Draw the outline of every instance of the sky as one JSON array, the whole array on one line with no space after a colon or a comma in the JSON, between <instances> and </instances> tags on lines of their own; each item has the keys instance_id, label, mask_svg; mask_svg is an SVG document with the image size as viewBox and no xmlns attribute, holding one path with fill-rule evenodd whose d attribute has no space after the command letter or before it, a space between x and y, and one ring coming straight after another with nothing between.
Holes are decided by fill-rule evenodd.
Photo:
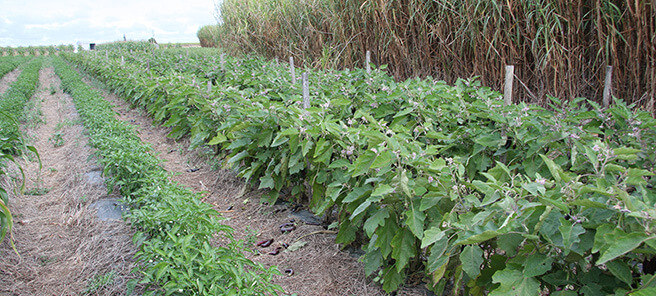
<instances>
[{"instance_id":1,"label":"sky","mask_svg":"<svg viewBox=\"0 0 656 296\"><path fill-rule=\"evenodd\" d=\"M154 37L159 44L174 43L199 42L196 33L202 25L217 24L215 4L215 0L78 0L0 0L0 47L19 47L76 44L80 43L87 48L89 43L103 43L123 40L123 35L128 40L145 40Z\"/></svg>"}]
</instances>

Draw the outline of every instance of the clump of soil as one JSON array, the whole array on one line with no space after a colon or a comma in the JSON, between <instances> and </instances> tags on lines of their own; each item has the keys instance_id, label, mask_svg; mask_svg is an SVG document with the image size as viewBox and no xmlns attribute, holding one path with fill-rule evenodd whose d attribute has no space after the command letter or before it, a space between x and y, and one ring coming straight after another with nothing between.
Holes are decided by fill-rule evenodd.
<instances>
[{"instance_id":1,"label":"clump of soil","mask_svg":"<svg viewBox=\"0 0 656 296\"><path fill-rule=\"evenodd\" d=\"M103 184L90 182L84 174L97 169L77 114L70 98L59 89L60 82L51 68L44 68L40 74L40 87L33 99L38 109L26 110L31 113L39 109L43 117L26 117L39 121L25 124L36 127L24 131L27 136L28 144L35 146L41 158L42 164L41 170L35 156L28 153L20 163L26 173L26 190L24 194L12 194L9 205L14 217L14 241L20 257L12 249L7 238L0 246L0 295L125 295L127 281L136 277L131 271L135 265L133 257L136 250L131 242L132 232L122 220L99 221L96 216L96 210L88 207L92 202L107 197L107 190Z\"/></svg>"}]
</instances>

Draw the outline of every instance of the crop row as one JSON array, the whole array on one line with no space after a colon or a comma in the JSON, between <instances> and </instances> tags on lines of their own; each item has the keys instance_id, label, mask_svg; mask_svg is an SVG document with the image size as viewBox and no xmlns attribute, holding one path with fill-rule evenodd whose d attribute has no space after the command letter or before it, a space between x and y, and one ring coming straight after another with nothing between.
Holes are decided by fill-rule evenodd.
<instances>
[{"instance_id":1,"label":"crop row","mask_svg":"<svg viewBox=\"0 0 656 296\"><path fill-rule=\"evenodd\" d=\"M55 71L62 80L63 89L72 95L76 107L90 136L90 144L98 150L99 161L103 166L109 188L117 188L130 208L128 219L137 232L133 239L138 248L137 256L144 278L139 282L155 288L148 294L185 295L272 295L280 291L279 287L271 283L272 276L277 273L275 268L267 269L247 259L244 255L243 243L234 239L231 228L220 223L219 213L200 201L200 196L170 181L170 175L160 165L160 160L153 156L152 149L137 137L132 127L114 118L115 114L99 92L92 89L82 81L78 73L58 57L54 59ZM211 244L216 238L227 243L218 247Z\"/></svg>"},{"instance_id":2,"label":"crop row","mask_svg":"<svg viewBox=\"0 0 656 296\"><path fill-rule=\"evenodd\" d=\"M0 178L6 175L5 167L7 162L12 162L17 164L14 155L26 150L34 152L38 158L37 150L32 146L26 146L19 128L19 119L24 110L24 106L27 101L32 95L37 86L39 71L41 67L41 59L34 59L28 64L24 64L21 74L0 97ZM12 234L13 222L11 211L9 207L9 196L5 188L0 185L0 242L2 242L8 233L10 236L10 243L14 249L14 251L18 254L13 242ZM17 67L25 59L17 58L1 58L0 71L3 75ZM24 191L25 177L22 169L19 165L18 169L22 175L20 188L20 192Z\"/></svg>"},{"instance_id":3,"label":"crop row","mask_svg":"<svg viewBox=\"0 0 656 296\"><path fill-rule=\"evenodd\" d=\"M0 110L14 116L23 114L23 110L27 102L36 90L39 74L39 70L41 69L42 59L40 58L35 58L22 66L22 71L17 80L13 83L11 85L0 98ZM16 137L20 135L18 126L12 124L15 119L10 119L3 117L0 120L0 138L9 137Z\"/></svg>"},{"instance_id":4,"label":"crop row","mask_svg":"<svg viewBox=\"0 0 656 296\"><path fill-rule=\"evenodd\" d=\"M503 295L513 290L529 295L544 291L567 294L573 289L593 293L618 293L641 289L655 289L656 281L646 268L656 252L654 175L656 123L645 111L633 110L618 99L609 110L580 98L564 103L553 97L552 111L526 104L504 106L498 94L472 80L460 80L452 86L426 78L398 82L378 71L368 75L364 70L311 72L311 108L302 109L300 86L288 83L291 79L285 66L254 58L244 59L226 58L226 64L197 65L197 58L149 52L136 52L121 63L118 59L71 54L66 57L97 77L136 106L144 107L155 119L172 128L171 137L189 136L195 145L218 145L228 164L235 166L241 175L259 187L271 189L266 201L273 202L289 189L292 199L306 200L316 214L339 212L337 243L362 245L366 274L374 274L388 292L398 289L408 275L422 270L432 291L440 293L449 285L454 293ZM179 65L169 70L166 64Z\"/></svg>"},{"instance_id":5,"label":"crop row","mask_svg":"<svg viewBox=\"0 0 656 296\"><path fill-rule=\"evenodd\" d=\"M19 56L33 55L31 56L37 55L54 54L60 51L66 51L73 52L75 48L73 45L61 45L57 46L39 46L17 47L0 47L0 55L5 56L12 56L16 54Z\"/></svg>"},{"instance_id":6,"label":"crop row","mask_svg":"<svg viewBox=\"0 0 656 296\"><path fill-rule=\"evenodd\" d=\"M16 68L23 60L23 58L19 57L0 57L0 78L2 77Z\"/></svg>"}]
</instances>

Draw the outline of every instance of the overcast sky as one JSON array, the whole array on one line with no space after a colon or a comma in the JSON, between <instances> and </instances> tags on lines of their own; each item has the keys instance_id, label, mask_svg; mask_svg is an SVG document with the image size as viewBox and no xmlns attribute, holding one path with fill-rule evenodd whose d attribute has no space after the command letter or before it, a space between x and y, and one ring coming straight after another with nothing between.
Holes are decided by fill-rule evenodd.
<instances>
[{"instance_id":1,"label":"overcast sky","mask_svg":"<svg viewBox=\"0 0 656 296\"><path fill-rule=\"evenodd\" d=\"M146 40L154 36L158 43L198 42L196 34L200 26L217 23L215 15L215 0L62 0L0 0L0 46L36 46L70 44L81 42L87 48L89 43L101 43L122 40L124 35L129 40Z\"/></svg>"}]
</instances>

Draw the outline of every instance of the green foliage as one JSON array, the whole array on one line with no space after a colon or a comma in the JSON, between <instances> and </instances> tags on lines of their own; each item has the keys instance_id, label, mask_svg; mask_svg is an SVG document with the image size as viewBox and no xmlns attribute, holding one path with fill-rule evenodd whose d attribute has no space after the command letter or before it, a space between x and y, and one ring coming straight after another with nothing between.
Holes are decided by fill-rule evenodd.
<instances>
[{"instance_id":1,"label":"green foliage","mask_svg":"<svg viewBox=\"0 0 656 296\"><path fill-rule=\"evenodd\" d=\"M650 115L618 100L608 110L581 98L564 104L554 97L551 111L531 104L504 106L500 95L474 80L458 80L453 86L429 79L414 79L398 82L376 70L369 76L364 70L311 72L311 108L301 109L301 89L291 83L286 67L256 58L242 59L227 58L223 67L215 56L205 51L192 52L189 56L165 51L128 56L124 66L115 58L101 63L91 55L65 56L101 80L134 105L144 108L155 120L172 129L170 137L189 136L193 146L213 145L241 175L258 187L271 189L264 200L273 204L287 188L293 200L306 202L317 215L338 208L339 222L338 243L360 245L366 252L362 258L367 275L375 274L387 292L398 289L407 275L423 270L430 288L439 294L448 286L472 295L505 295L512 290L527 295L546 290L553 292L567 288L601 294L648 289L650 282L638 264L655 255L656 180L654 176L656 122ZM180 239L186 238L197 233L181 232ZM157 197L163 189L148 188ZM130 173L145 171L135 167Z\"/></svg>"},{"instance_id":2,"label":"green foliage","mask_svg":"<svg viewBox=\"0 0 656 296\"><path fill-rule=\"evenodd\" d=\"M202 47L217 47L219 25L206 25L201 27L200 27L197 33L198 38Z\"/></svg>"},{"instance_id":3,"label":"green foliage","mask_svg":"<svg viewBox=\"0 0 656 296\"><path fill-rule=\"evenodd\" d=\"M23 62L25 61L25 59L20 57L7 56L5 57L0 57L0 77L2 77L8 73L14 70L19 65Z\"/></svg>"},{"instance_id":4,"label":"green foliage","mask_svg":"<svg viewBox=\"0 0 656 296\"><path fill-rule=\"evenodd\" d=\"M23 110L27 102L31 97L35 91L42 62L42 58L34 58L30 61L23 65L21 73L17 79L0 97L0 110L9 114L19 115L23 114ZM17 125L12 123L13 119L6 117L0 117L0 138L17 138L20 133ZM3 152L15 153L18 151L11 150Z\"/></svg>"},{"instance_id":5,"label":"green foliage","mask_svg":"<svg viewBox=\"0 0 656 296\"><path fill-rule=\"evenodd\" d=\"M5 51L9 56L14 56L18 58L31 55L39 55L54 54L59 51L68 51L72 52L75 46L72 45L61 45L57 46L39 46L17 47L8 47L4 48L0 47L0 60L8 58L9 57L1 57Z\"/></svg>"},{"instance_id":6,"label":"green foliage","mask_svg":"<svg viewBox=\"0 0 656 296\"><path fill-rule=\"evenodd\" d=\"M111 285L114 281L116 274L113 270L103 275L97 274L92 278L88 280L87 287L83 292L84 295L92 295L100 291L104 288Z\"/></svg>"},{"instance_id":7,"label":"green foliage","mask_svg":"<svg viewBox=\"0 0 656 296\"><path fill-rule=\"evenodd\" d=\"M54 133L48 140L55 148L60 147L64 145L63 133L62 131L58 131Z\"/></svg>"},{"instance_id":8,"label":"green foliage","mask_svg":"<svg viewBox=\"0 0 656 296\"><path fill-rule=\"evenodd\" d=\"M220 215L207 204L200 201L200 196L170 181L170 175L160 165L160 160L153 155L151 147L141 142L130 125L115 119L111 106L98 91L92 89L82 81L78 73L71 69L62 59L54 59L55 72L62 80L63 90L71 94L77 109L90 136L90 144L97 149L99 161L103 165L108 187L117 189L131 209L127 216L131 224L137 231L132 240L140 248L136 255L143 277L140 282L152 288L147 294L184 295L272 295L280 292L280 287L271 283L273 275L279 274L275 267L266 268L245 258L243 244L232 237L232 229L220 223ZM210 242L218 238L224 239L227 243L219 247L212 246Z\"/></svg>"},{"instance_id":9,"label":"green foliage","mask_svg":"<svg viewBox=\"0 0 656 296\"><path fill-rule=\"evenodd\" d=\"M157 42L141 41L129 41L125 42L118 42L104 43L96 45L96 50L119 51L123 52L138 51L149 51L153 50L157 48L155 44Z\"/></svg>"},{"instance_id":10,"label":"green foliage","mask_svg":"<svg viewBox=\"0 0 656 296\"><path fill-rule=\"evenodd\" d=\"M29 150L37 153L34 147L25 145L19 129L19 123L14 116L22 114L24 105L34 92L38 78L38 73L41 66L41 59L34 59L24 66L21 73L15 82L10 85L9 89L0 95L0 178L7 174L5 167L7 162L11 162L17 164L13 156L25 150ZM10 237L10 242L14 251L18 254L13 242L12 232L13 222L12 215L9 206L9 196L5 188L0 187L0 242L2 242L8 233ZM0 60L0 74L4 75L26 61L25 58L17 57L2 57ZM21 194L25 188L25 177L22 169L19 166L19 170L22 176L21 181L20 190Z\"/></svg>"}]
</instances>

